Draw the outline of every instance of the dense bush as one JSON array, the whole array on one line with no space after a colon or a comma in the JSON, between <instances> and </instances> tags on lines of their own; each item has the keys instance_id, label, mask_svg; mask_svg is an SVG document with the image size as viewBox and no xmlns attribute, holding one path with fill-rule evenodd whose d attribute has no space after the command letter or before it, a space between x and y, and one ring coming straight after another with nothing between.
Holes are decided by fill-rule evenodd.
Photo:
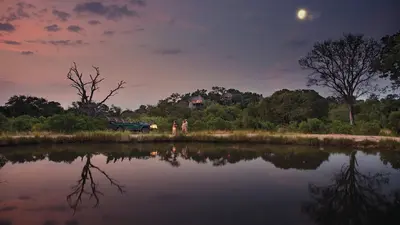
<instances>
[{"instance_id":1,"label":"dense bush","mask_svg":"<svg viewBox=\"0 0 400 225\"><path fill-rule=\"evenodd\" d=\"M207 128L207 123L203 122L205 121L199 120L197 120L193 122L189 121L188 122L189 132L190 130L193 131L197 131L206 130Z\"/></svg>"},{"instance_id":2,"label":"dense bush","mask_svg":"<svg viewBox=\"0 0 400 225\"><path fill-rule=\"evenodd\" d=\"M277 127L272 123L268 121L263 121L265 122L260 122L260 127L262 130L271 131L275 131Z\"/></svg>"},{"instance_id":3,"label":"dense bush","mask_svg":"<svg viewBox=\"0 0 400 225\"><path fill-rule=\"evenodd\" d=\"M397 134L400 134L400 111L396 111L394 112L393 112L389 115L388 122L389 129L393 132Z\"/></svg>"},{"instance_id":4,"label":"dense bush","mask_svg":"<svg viewBox=\"0 0 400 225\"><path fill-rule=\"evenodd\" d=\"M339 120L334 120L329 126L329 131L330 133L339 134L351 134L353 129L351 125L349 123L343 122Z\"/></svg>"},{"instance_id":5,"label":"dense bush","mask_svg":"<svg viewBox=\"0 0 400 225\"><path fill-rule=\"evenodd\" d=\"M1 112L0 114L0 133L5 131L9 130L9 121L6 116L4 116Z\"/></svg>"},{"instance_id":6,"label":"dense bush","mask_svg":"<svg viewBox=\"0 0 400 225\"><path fill-rule=\"evenodd\" d=\"M218 117L219 118L211 118L206 122L208 130L231 130L232 128L232 124L229 122L223 119Z\"/></svg>"},{"instance_id":7,"label":"dense bush","mask_svg":"<svg viewBox=\"0 0 400 225\"><path fill-rule=\"evenodd\" d=\"M381 127L379 121L373 121L367 122L361 121L357 123L353 130L354 135L355 134L362 135L379 135L381 130Z\"/></svg>"},{"instance_id":8,"label":"dense bush","mask_svg":"<svg viewBox=\"0 0 400 225\"><path fill-rule=\"evenodd\" d=\"M10 121L10 130L12 131L16 131L27 132L32 130L33 126L37 123L39 123L39 120L36 118L31 117L27 115L23 115L15 118L12 118Z\"/></svg>"},{"instance_id":9,"label":"dense bush","mask_svg":"<svg viewBox=\"0 0 400 225\"><path fill-rule=\"evenodd\" d=\"M326 132L326 128L323 122L320 120L316 118L311 118L313 119L309 119L306 121L304 121L299 124L299 129L301 132L308 133L322 133Z\"/></svg>"},{"instance_id":10,"label":"dense bush","mask_svg":"<svg viewBox=\"0 0 400 225\"><path fill-rule=\"evenodd\" d=\"M105 120L81 115L77 115L70 113L63 114L52 116L47 119L47 125L43 127L50 131L61 132L72 132L81 131L98 130L102 130L106 128L107 124Z\"/></svg>"},{"instance_id":11,"label":"dense bush","mask_svg":"<svg viewBox=\"0 0 400 225\"><path fill-rule=\"evenodd\" d=\"M7 118L0 115L0 131L17 132L42 131L65 132L65 133L81 131L100 130L106 129L107 125L106 120L97 118L93 118L81 115L69 114L62 114L56 115L46 118L42 117L36 118L25 115L14 118Z\"/></svg>"}]
</instances>

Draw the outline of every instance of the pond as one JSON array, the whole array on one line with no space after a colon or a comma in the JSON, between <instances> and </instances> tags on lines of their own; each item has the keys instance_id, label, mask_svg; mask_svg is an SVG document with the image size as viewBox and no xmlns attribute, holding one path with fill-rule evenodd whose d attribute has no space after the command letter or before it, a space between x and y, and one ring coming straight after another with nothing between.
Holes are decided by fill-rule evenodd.
<instances>
[{"instance_id":1,"label":"pond","mask_svg":"<svg viewBox=\"0 0 400 225\"><path fill-rule=\"evenodd\" d=\"M146 225L171 224L175 225L248 224L299 225L338 224L400 224L400 152L390 151L363 152L354 150L327 149L257 145L221 145L201 144L175 145L169 144L117 145L100 144L96 145L66 145L0 148L0 225L110 225Z\"/></svg>"}]
</instances>

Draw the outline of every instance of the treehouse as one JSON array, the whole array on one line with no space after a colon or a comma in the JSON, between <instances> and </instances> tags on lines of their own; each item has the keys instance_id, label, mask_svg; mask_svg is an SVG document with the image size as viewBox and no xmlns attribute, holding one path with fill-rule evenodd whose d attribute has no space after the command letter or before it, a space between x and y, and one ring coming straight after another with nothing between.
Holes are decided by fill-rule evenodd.
<instances>
[{"instance_id":1,"label":"treehouse","mask_svg":"<svg viewBox=\"0 0 400 225\"><path fill-rule=\"evenodd\" d=\"M189 101L189 108L192 109L198 109L203 107L204 105L204 98L200 96L194 96L196 97L192 97Z\"/></svg>"}]
</instances>

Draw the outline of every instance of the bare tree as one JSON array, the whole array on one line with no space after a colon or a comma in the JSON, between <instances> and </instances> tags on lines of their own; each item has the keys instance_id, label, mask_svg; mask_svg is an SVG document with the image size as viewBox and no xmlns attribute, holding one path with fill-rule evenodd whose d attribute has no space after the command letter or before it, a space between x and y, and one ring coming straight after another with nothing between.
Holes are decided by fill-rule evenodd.
<instances>
[{"instance_id":1,"label":"bare tree","mask_svg":"<svg viewBox=\"0 0 400 225\"><path fill-rule=\"evenodd\" d=\"M379 43L372 39L367 39L362 35L345 34L344 37L338 40L328 40L321 43L317 42L309 53L305 57L300 59L299 63L301 67L313 71L308 77L308 86L322 86L330 89L348 105L350 124L355 125L354 112L354 106L356 99L366 94L371 93L377 89L375 82L378 77L377 73L371 70L376 59L379 55L380 49Z\"/></svg>"},{"instance_id":2,"label":"bare tree","mask_svg":"<svg viewBox=\"0 0 400 225\"><path fill-rule=\"evenodd\" d=\"M118 93L118 90L123 89L126 82L122 80L118 82L117 86L109 91L108 95L102 100L98 102L94 102L94 95L99 89L99 84L105 79L100 77L100 72L99 67L92 66L96 72L95 76L90 75L90 81L85 81L83 78L83 74L79 72L76 63L74 62L67 75L67 78L72 82L71 85L73 87L77 90L80 100L78 103L80 109L89 115L94 116L98 114L98 111L101 105L105 104L108 99Z\"/></svg>"}]
</instances>

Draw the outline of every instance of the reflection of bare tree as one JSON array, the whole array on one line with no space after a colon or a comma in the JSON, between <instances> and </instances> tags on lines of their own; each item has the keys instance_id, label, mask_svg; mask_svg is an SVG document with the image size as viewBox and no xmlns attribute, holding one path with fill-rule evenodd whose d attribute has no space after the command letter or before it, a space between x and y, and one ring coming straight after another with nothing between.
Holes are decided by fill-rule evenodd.
<instances>
[{"instance_id":1,"label":"reflection of bare tree","mask_svg":"<svg viewBox=\"0 0 400 225\"><path fill-rule=\"evenodd\" d=\"M78 180L76 185L72 187L73 192L67 196L67 201L70 206L75 212L82 201L82 195L88 195L90 199L94 198L96 202L94 206L95 207L99 205L99 195L105 195L98 190L98 184L95 182L93 174L93 169L99 172L105 176L107 180L112 184L110 185L117 187L120 193L124 193L124 187L115 180L110 177L107 173L91 163L92 154L86 154L86 162L83 168L82 167L81 178ZM85 188L89 180L89 192Z\"/></svg>"},{"instance_id":2,"label":"reflection of bare tree","mask_svg":"<svg viewBox=\"0 0 400 225\"><path fill-rule=\"evenodd\" d=\"M350 156L350 160L348 165L342 167L339 173L335 174L333 178L333 184L326 186L309 185L309 190L311 195L312 201L308 202L303 205L303 211L307 213L317 224L332 225L348 225L386 224L390 224L394 221L388 220L389 214L394 216L393 209L399 214L399 199L391 200L391 196L383 194L381 190L382 185L389 183L388 174L377 173L375 174L362 174L357 168L356 152L352 152Z\"/></svg>"}]
</instances>

